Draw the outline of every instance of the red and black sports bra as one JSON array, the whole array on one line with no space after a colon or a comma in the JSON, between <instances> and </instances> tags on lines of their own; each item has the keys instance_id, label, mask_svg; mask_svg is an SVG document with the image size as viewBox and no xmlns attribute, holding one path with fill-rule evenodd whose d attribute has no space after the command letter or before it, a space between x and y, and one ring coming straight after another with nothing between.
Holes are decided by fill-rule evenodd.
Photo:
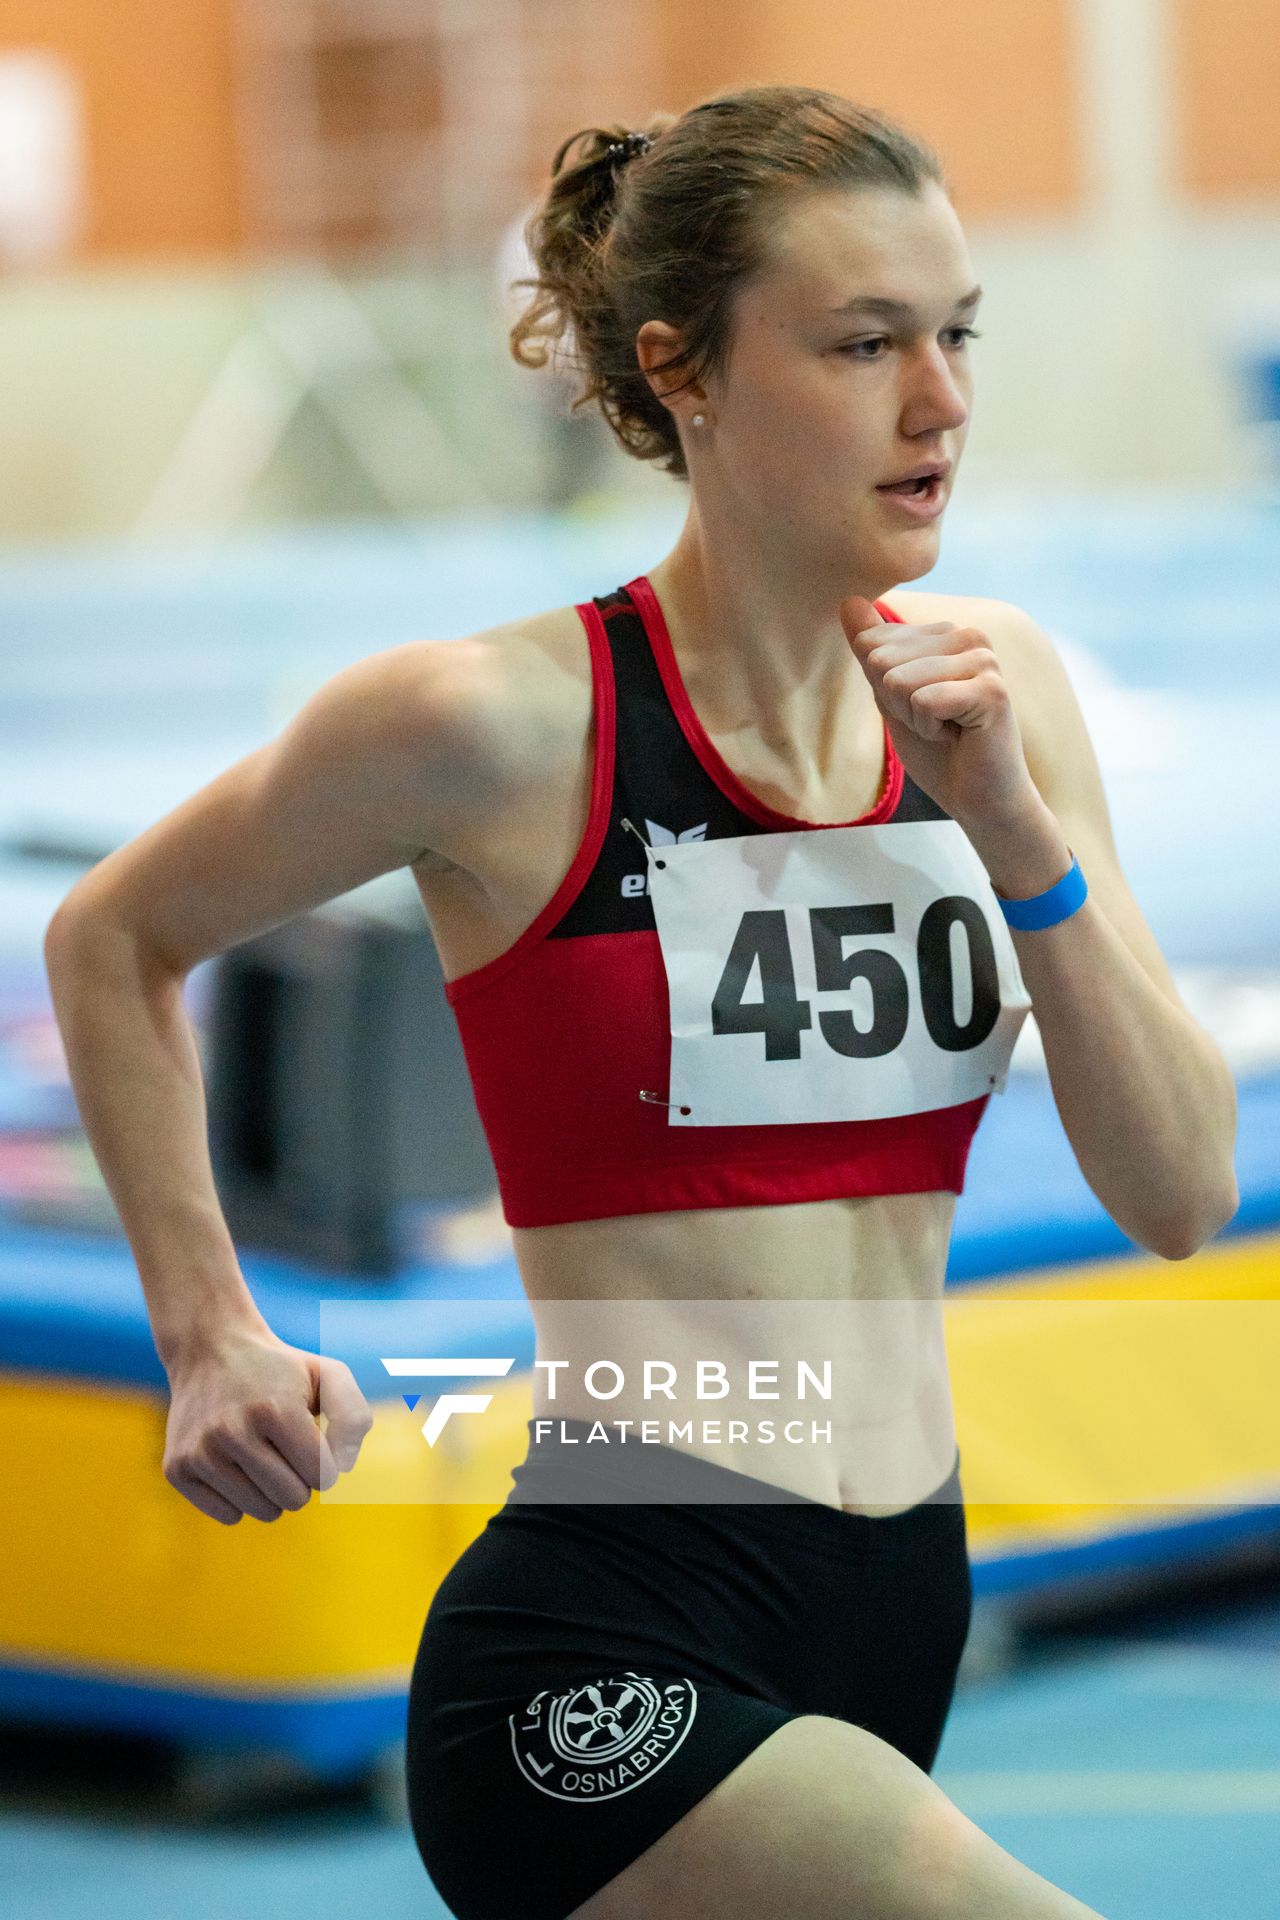
<instances>
[{"instance_id":1,"label":"red and black sports bra","mask_svg":"<svg viewBox=\"0 0 1280 1920\"><path fill-rule=\"evenodd\" d=\"M762 1205L925 1190L962 1191L969 1146L992 1089L998 1091L1025 1001L1007 937L992 896L989 919L957 850L978 861L956 824L908 777L885 727L884 779L877 803L857 821L830 825L799 821L769 808L732 773L701 726L686 695L657 596L644 576L578 607L590 647L595 719L594 770L588 823L572 865L544 910L505 953L447 984L508 1223L522 1227L665 1210ZM658 874L683 860L696 885L700 859L724 896L725 862L737 860L747 888L776 884L767 856L803 858L816 851L848 862L842 902L784 907L768 891L732 911L723 951L705 955L707 1018L672 1022L672 981L697 1009L698 957L674 922L655 917ZM887 853L933 847L931 877L915 872L913 937L891 956L894 907L880 898L909 867ZM674 1066L687 1060L696 1095L671 1091ZM722 1086L715 1065L732 1055L742 1077ZM873 891L858 905L859 858L866 856ZM966 939L971 964L959 988L952 975ZM846 934L862 938L861 963L845 954ZM912 1045L928 1070L903 1071ZM898 907L899 934L906 936L905 893ZM841 1110L875 1117L806 1117ZM958 1085L986 1089L956 1100ZM764 997L747 995L747 974ZM756 840L785 834L775 848Z\"/></svg>"}]
</instances>

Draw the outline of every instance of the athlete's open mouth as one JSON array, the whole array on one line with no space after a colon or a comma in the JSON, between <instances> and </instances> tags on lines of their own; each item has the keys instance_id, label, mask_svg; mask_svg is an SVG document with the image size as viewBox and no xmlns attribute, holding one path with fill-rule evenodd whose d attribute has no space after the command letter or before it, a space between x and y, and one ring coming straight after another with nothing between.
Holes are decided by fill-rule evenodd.
<instances>
[{"instance_id":1,"label":"athlete's open mouth","mask_svg":"<svg viewBox=\"0 0 1280 1920\"><path fill-rule=\"evenodd\" d=\"M940 476L935 475L881 487L876 490L905 495L911 497L934 497L940 487Z\"/></svg>"}]
</instances>

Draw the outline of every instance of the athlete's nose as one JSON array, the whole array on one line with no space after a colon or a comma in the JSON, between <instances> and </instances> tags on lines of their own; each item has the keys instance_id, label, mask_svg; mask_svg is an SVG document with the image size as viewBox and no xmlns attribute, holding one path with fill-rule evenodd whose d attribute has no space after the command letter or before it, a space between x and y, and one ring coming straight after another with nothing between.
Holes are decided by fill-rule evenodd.
<instances>
[{"instance_id":1,"label":"athlete's nose","mask_svg":"<svg viewBox=\"0 0 1280 1920\"><path fill-rule=\"evenodd\" d=\"M944 350L935 343L910 362L911 370L907 377L907 396L904 405L904 438L918 439L929 432L956 432L968 422L969 404L957 379L956 372ZM955 457L952 449L942 449L938 457Z\"/></svg>"}]
</instances>

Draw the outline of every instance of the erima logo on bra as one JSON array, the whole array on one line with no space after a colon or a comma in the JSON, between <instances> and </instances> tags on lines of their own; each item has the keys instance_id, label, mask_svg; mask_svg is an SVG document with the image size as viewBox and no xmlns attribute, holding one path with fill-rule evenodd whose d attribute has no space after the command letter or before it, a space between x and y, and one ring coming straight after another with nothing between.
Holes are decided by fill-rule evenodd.
<instances>
[{"instance_id":1,"label":"erima logo on bra","mask_svg":"<svg viewBox=\"0 0 1280 1920\"><path fill-rule=\"evenodd\" d=\"M704 840L707 829L707 821L680 831L672 831L645 817L645 825L651 846L687 843ZM621 892L624 897L638 897L648 892L648 873L624 875L621 885Z\"/></svg>"},{"instance_id":2,"label":"erima logo on bra","mask_svg":"<svg viewBox=\"0 0 1280 1920\"><path fill-rule=\"evenodd\" d=\"M650 837L650 845L664 844L668 845L695 841L704 839L708 823L704 822L696 826L678 832L674 832L646 818L645 825Z\"/></svg>"}]
</instances>

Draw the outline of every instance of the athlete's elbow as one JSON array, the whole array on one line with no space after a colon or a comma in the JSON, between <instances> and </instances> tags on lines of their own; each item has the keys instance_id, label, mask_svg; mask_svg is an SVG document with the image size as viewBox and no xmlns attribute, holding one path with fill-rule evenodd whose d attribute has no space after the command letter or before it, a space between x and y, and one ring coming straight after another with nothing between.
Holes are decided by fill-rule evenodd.
<instances>
[{"instance_id":1,"label":"athlete's elbow","mask_svg":"<svg viewBox=\"0 0 1280 1920\"><path fill-rule=\"evenodd\" d=\"M1227 1186L1216 1195L1212 1203L1202 1204L1196 1211L1167 1216L1160 1224L1159 1230L1143 1236L1143 1242L1151 1252L1168 1261L1186 1260L1199 1252L1235 1217L1240 1205L1239 1189L1232 1171Z\"/></svg>"}]
</instances>

